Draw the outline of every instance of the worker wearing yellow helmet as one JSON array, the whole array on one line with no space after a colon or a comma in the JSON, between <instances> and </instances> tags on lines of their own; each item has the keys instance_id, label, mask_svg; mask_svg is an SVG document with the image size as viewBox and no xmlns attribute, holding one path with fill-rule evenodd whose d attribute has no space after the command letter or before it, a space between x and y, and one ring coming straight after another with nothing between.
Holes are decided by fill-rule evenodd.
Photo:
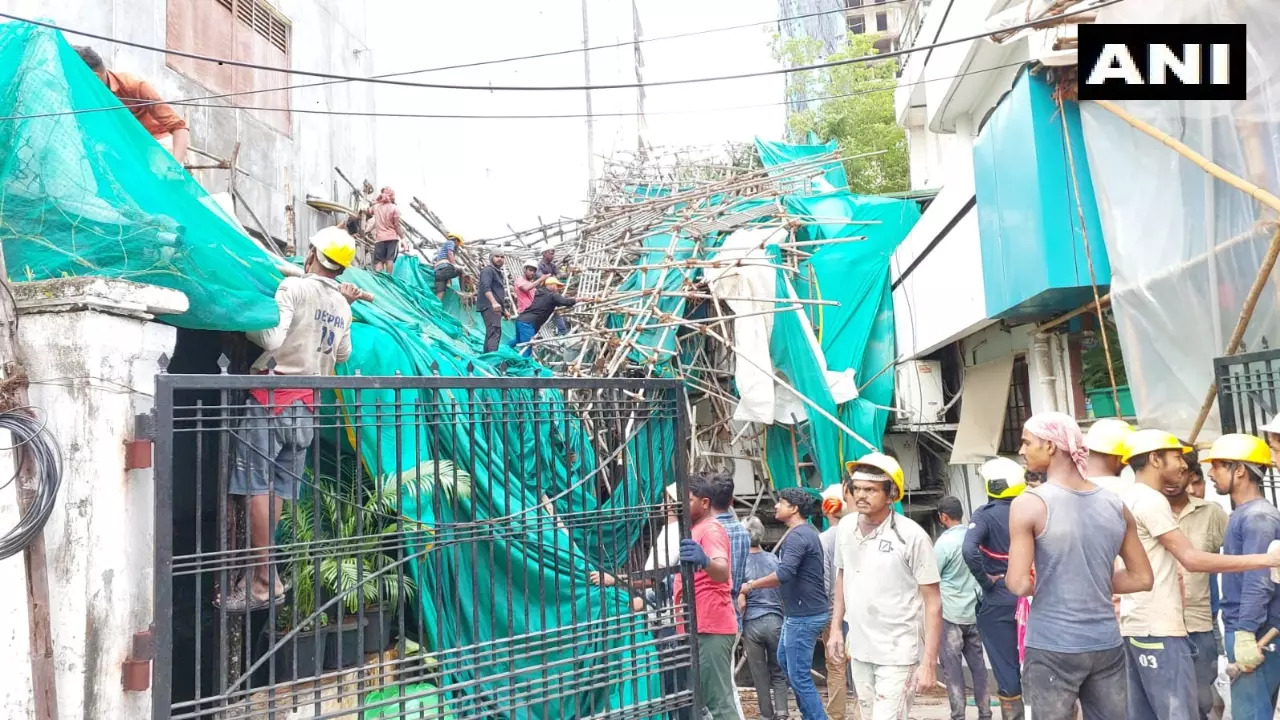
<instances>
[{"instance_id":1,"label":"worker wearing yellow helmet","mask_svg":"<svg viewBox=\"0 0 1280 720\"><path fill-rule=\"evenodd\" d=\"M462 237L455 233L449 231L445 236L445 241L437 251L433 259L434 287L434 293L439 300L443 301L446 288L451 280L463 276L457 264L457 254L464 244Z\"/></svg>"},{"instance_id":2,"label":"worker wearing yellow helmet","mask_svg":"<svg viewBox=\"0 0 1280 720\"><path fill-rule=\"evenodd\" d=\"M845 658L845 640L837 620L841 618L848 624L848 655L861 713L864 718L896 717L894 708L909 708L915 692L934 689L942 628L942 608L939 572L930 537L914 520L894 512L892 506L905 490L905 476L897 460L882 453L871 453L847 464L845 488L855 513L841 520L836 538L836 591L833 604L833 620L827 643L828 652L837 660Z\"/></svg>"},{"instance_id":3,"label":"worker wearing yellow helmet","mask_svg":"<svg viewBox=\"0 0 1280 720\"><path fill-rule=\"evenodd\" d=\"M1123 638L1129 682L1128 717L1145 718L1197 717L1199 704L1193 650L1188 636L1183 609L1184 592L1179 566L1193 573L1229 573L1224 582L1239 581L1238 573L1280 566L1280 557L1262 553L1221 555L1198 549L1182 531L1163 492L1166 486L1180 484L1186 467L1185 454L1192 450L1170 433L1155 429L1135 431L1125 439L1124 461L1135 471L1135 483L1121 491L1121 498L1133 516L1138 535L1153 571L1152 590L1121 596L1120 630Z\"/></svg>"},{"instance_id":4,"label":"worker wearing yellow helmet","mask_svg":"<svg viewBox=\"0 0 1280 720\"><path fill-rule=\"evenodd\" d=\"M1021 464L1009 458L996 457L980 465L979 472L989 501L972 512L969 526L962 545L962 554L966 564L982 590L983 595L977 609L976 623L996 681L998 698L1004 718L1022 718L1024 712L1021 671L1017 635L1016 610L1018 598L1006 588L1003 579L1007 572L1010 542L1009 515L1012 501L1026 489L1026 470Z\"/></svg>"},{"instance_id":5,"label":"worker wearing yellow helmet","mask_svg":"<svg viewBox=\"0 0 1280 720\"><path fill-rule=\"evenodd\" d=\"M234 444L229 493L246 498L250 549L256 554L271 545L284 502L297 498L297 478L302 477L314 432L314 390L291 388L287 376L331 376L337 362L346 362L351 352L350 330L352 315L350 304L361 297L359 288L336 280L355 259L355 240L341 227L326 227L311 237L302 276L285 277L274 294L280 320L274 328L248 334L248 338L264 350L252 367L252 373L286 376L284 383L271 383L250 391L246 403L244 420ZM238 613L261 609L283 602L285 590L270 563L260 562L247 576L224 590L214 601L226 611Z\"/></svg>"},{"instance_id":6,"label":"worker wearing yellow helmet","mask_svg":"<svg viewBox=\"0 0 1280 720\"><path fill-rule=\"evenodd\" d=\"M1232 716L1239 718L1270 718L1274 710L1274 699L1280 688L1280 661L1263 652L1256 643L1271 628L1280 627L1280 595L1266 572L1223 576L1221 608L1227 658L1242 671L1231 685ZM1245 554L1266 552L1273 541L1280 539L1280 513L1264 495L1261 484L1271 460L1269 448L1261 438L1245 434L1229 434L1218 437L1200 459L1210 465L1209 474L1218 494L1230 497L1233 510L1229 518L1223 544L1224 556L1252 557Z\"/></svg>"},{"instance_id":7,"label":"worker wearing yellow helmet","mask_svg":"<svg viewBox=\"0 0 1280 720\"><path fill-rule=\"evenodd\" d=\"M1098 485L1116 492L1133 481L1132 473L1123 460L1125 439L1135 431L1131 424L1117 418L1103 418L1095 421L1085 435L1085 446L1088 451L1087 470L1088 479Z\"/></svg>"}]
</instances>

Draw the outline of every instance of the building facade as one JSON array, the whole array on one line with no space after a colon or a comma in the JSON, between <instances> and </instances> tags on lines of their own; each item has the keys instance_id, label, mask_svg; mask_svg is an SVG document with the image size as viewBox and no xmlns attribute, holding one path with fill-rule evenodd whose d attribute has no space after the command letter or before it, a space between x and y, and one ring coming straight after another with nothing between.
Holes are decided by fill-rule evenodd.
<instances>
[{"instance_id":1,"label":"building facade","mask_svg":"<svg viewBox=\"0 0 1280 720\"><path fill-rule=\"evenodd\" d=\"M334 170L339 167L354 183L377 182L374 118L324 114L329 109L363 112L374 111L373 86L232 66L67 34L68 42L93 46L110 69L138 75L151 83L164 98L189 101L172 106L189 124L192 151L186 160L194 175L212 194L227 193L234 199L237 218L252 235L270 237L282 247L293 236L305 238L334 218L305 206L307 195L349 204L352 190ZM157 48L274 67L289 67L339 75L372 75L372 62L366 39L366 3L362 0L79 0L51 4L34 0L15 0L7 5L13 15L47 20L62 26Z\"/></svg>"}]
</instances>

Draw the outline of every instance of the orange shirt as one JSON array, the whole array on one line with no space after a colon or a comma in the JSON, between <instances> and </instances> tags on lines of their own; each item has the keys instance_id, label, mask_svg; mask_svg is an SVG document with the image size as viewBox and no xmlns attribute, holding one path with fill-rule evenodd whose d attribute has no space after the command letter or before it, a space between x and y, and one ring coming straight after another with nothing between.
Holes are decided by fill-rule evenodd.
<instances>
[{"instance_id":1,"label":"orange shirt","mask_svg":"<svg viewBox=\"0 0 1280 720\"><path fill-rule=\"evenodd\" d=\"M168 104L161 102L162 98L150 84L141 78L127 73L107 71L108 87L152 136L158 138L172 134L175 130L187 129L187 123Z\"/></svg>"}]
</instances>

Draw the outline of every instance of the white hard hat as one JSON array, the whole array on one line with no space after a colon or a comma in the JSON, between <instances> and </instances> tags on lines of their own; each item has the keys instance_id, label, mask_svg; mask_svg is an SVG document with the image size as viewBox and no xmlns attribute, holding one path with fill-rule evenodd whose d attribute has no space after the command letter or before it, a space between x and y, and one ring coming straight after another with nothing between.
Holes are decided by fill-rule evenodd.
<instances>
[{"instance_id":1,"label":"white hard hat","mask_svg":"<svg viewBox=\"0 0 1280 720\"><path fill-rule=\"evenodd\" d=\"M1280 434L1280 414L1277 414L1270 422L1259 427L1258 430L1261 433L1267 433Z\"/></svg>"},{"instance_id":2,"label":"white hard hat","mask_svg":"<svg viewBox=\"0 0 1280 720\"><path fill-rule=\"evenodd\" d=\"M524 261L523 267L528 268L532 268L536 270L538 267L538 263L531 259Z\"/></svg>"}]
</instances>

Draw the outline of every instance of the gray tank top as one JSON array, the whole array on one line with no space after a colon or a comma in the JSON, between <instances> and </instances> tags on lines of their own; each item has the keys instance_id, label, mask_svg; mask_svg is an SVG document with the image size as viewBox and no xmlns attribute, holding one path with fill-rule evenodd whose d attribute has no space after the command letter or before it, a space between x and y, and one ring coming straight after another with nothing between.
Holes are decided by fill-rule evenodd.
<instances>
[{"instance_id":1,"label":"gray tank top","mask_svg":"<svg viewBox=\"0 0 1280 720\"><path fill-rule=\"evenodd\" d=\"M1035 592L1031 605L1025 641L1027 647L1062 653L1083 653L1118 648L1122 642L1112 600L1112 573L1124 536L1126 526L1122 501L1115 493L1098 488L1088 492L1077 492L1051 483L1027 490L1044 500L1047 510L1044 530L1035 540Z\"/></svg>"}]
</instances>

